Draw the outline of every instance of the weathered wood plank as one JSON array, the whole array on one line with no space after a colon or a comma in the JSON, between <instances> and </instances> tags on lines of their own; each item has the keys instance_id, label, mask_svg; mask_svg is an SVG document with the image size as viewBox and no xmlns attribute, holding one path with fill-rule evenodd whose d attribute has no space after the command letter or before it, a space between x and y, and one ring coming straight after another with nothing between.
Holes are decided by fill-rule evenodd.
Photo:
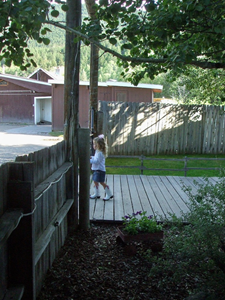
<instances>
[{"instance_id":1,"label":"weathered wood plank","mask_svg":"<svg viewBox=\"0 0 225 300\"><path fill-rule=\"evenodd\" d=\"M9 288L3 300L18 300L22 299L24 292L24 286L20 285L17 286Z\"/></svg>"},{"instance_id":2,"label":"weathered wood plank","mask_svg":"<svg viewBox=\"0 0 225 300\"><path fill-rule=\"evenodd\" d=\"M183 184L181 180L180 181L176 181L177 176L166 176L166 178L170 184L172 189L176 195L174 195L174 197L176 200L180 208L183 212L186 212L188 208L187 209L188 198L187 194L184 192L182 184ZM177 194L178 196L178 197L176 196Z\"/></svg>"},{"instance_id":3,"label":"weathered wood plank","mask_svg":"<svg viewBox=\"0 0 225 300\"><path fill-rule=\"evenodd\" d=\"M182 202L180 197L179 195L171 184L166 177L162 176L159 178L154 179L158 181L160 180L161 184L159 184L159 186L164 195L167 200L168 203L171 208L171 210L177 217L181 217L181 212L185 210L187 211L187 206Z\"/></svg>"},{"instance_id":4,"label":"weathered wood plank","mask_svg":"<svg viewBox=\"0 0 225 300\"><path fill-rule=\"evenodd\" d=\"M46 190L52 185L58 182L61 177L72 167L72 163L70 162L66 162L56 171L43 181L42 183L35 187L35 200L37 200L44 192Z\"/></svg>"},{"instance_id":5,"label":"weathered wood plank","mask_svg":"<svg viewBox=\"0 0 225 300\"><path fill-rule=\"evenodd\" d=\"M167 213L173 213L179 217L181 216L181 211L179 207L173 197L172 193L169 191L167 186L166 185L164 177L160 176L161 177L154 177L155 180L163 195L166 201L166 206L168 203ZM164 203L163 206L165 205Z\"/></svg>"},{"instance_id":6,"label":"weathered wood plank","mask_svg":"<svg viewBox=\"0 0 225 300\"><path fill-rule=\"evenodd\" d=\"M94 214L95 210L96 200L92 199L90 199L89 208L90 219L94 219ZM94 192L93 184L91 181L90 188L90 194L91 196Z\"/></svg>"},{"instance_id":7,"label":"weathered wood plank","mask_svg":"<svg viewBox=\"0 0 225 300\"><path fill-rule=\"evenodd\" d=\"M161 206L158 201L157 196L154 191L147 176L143 175L140 176L140 177L144 187L149 199L151 210L155 216L158 215L164 215L164 211L163 211Z\"/></svg>"},{"instance_id":8,"label":"weathered wood plank","mask_svg":"<svg viewBox=\"0 0 225 300\"><path fill-rule=\"evenodd\" d=\"M115 221L120 220L124 216L124 212L122 200L122 193L121 189L122 189L120 178L120 175L114 175L114 211L114 219ZM112 176L111 174L110 176Z\"/></svg>"},{"instance_id":9,"label":"weathered wood plank","mask_svg":"<svg viewBox=\"0 0 225 300\"><path fill-rule=\"evenodd\" d=\"M225 128L223 115L221 112L222 107L199 105L180 105L160 103L110 102L104 103L100 100L103 117L103 132L107 138L110 155L148 155L172 153L225 153Z\"/></svg>"},{"instance_id":10,"label":"weathered wood plank","mask_svg":"<svg viewBox=\"0 0 225 300\"><path fill-rule=\"evenodd\" d=\"M134 177L135 183L138 188L137 191L138 189L139 198L141 203L142 209L143 211L147 211L148 213L148 215L153 215L153 211L151 206L150 205L148 195L146 193L145 187L143 185L143 181L142 183L141 176L139 175L134 175Z\"/></svg>"},{"instance_id":11,"label":"weathered wood plank","mask_svg":"<svg viewBox=\"0 0 225 300\"><path fill-rule=\"evenodd\" d=\"M156 195L157 193L157 199L160 204L161 207L163 211L165 216L167 217L170 215L167 213L171 212L171 208L168 203L165 197L164 196L164 187L161 192L160 185L159 187L158 180L153 176L150 177L148 177L149 182L152 187L153 190Z\"/></svg>"},{"instance_id":12,"label":"weathered wood plank","mask_svg":"<svg viewBox=\"0 0 225 300\"><path fill-rule=\"evenodd\" d=\"M95 201L96 201L94 214L93 218L96 220L104 220L104 208L105 210L104 206L105 204L101 197L100 199L94 200ZM90 201L92 201L91 199Z\"/></svg>"},{"instance_id":13,"label":"weathered wood plank","mask_svg":"<svg viewBox=\"0 0 225 300\"><path fill-rule=\"evenodd\" d=\"M127 180L127 176L125 175L123 176L121 176L122 195L122 199L124 208L124 215L129 214L134 212L133 209L131 200L130 195L130 193Z\"/></svg>"},{"instance_id":14,"label":"weathered wood plank","mask_svg":"<svg viewBox=\"0 0 225 300\"><path fill-rule=\"evenodd\" d=\"M22 216L22 210L12 210L14 211L9 211L3 214L0 218L0 248L4 242L5 243L8 238L19 223Z\"/></svg>"},{"instance_id":15,"label":"weathered wood plank","mask_svg":"<svg viewBox=\"0 0 225 300\"><path fill-rule=\"evenodd\" d=\"M105 203L104 220L114 220L114 198L111 199L107 201L104 201ZM110 189L114 196L114 189L117 187L114 187L114 177L112 176L108 176L107 174L106 179L107 185L108 185Z\"/></svg>"},{"instance_id":16,"label":"weathered wood plank","mask_svg":"<svg viewBox=\"0 0 225 300\"><path fill-rule=\"evenodd\" d=\"M110 182L110 187L113 191L114 195L114 201L104 203L103 199L93 200L89 200L93 203L90 215L94 216L91 220L95 219L99 220L122 221L122 217L127 214L131 214L141 210L147 212L147 215L154 215L159 217L166 218L171 213L175 213L176 216L182 216L182 213L188 212L188 204L189 200L188 195L185 191L185 188L190 187L195 194L198 188L194 182L195 180L201 184L205 184L203 178L197 177L165 176L128 175L107 175L107 181ZM219 180L217 177L213 177L209 180L214 184Z\"/></svg>"},{"instance_id":17,"label":"weathered wood plank","mask_svg":"<svg viewBox=\"0 0 225 300\"><path fill-rule=\"evenodd\" d=\"M68 199L58 213L57 213L52 221L35 244L35 265L36 265L41 256L49 244L52 236L55 231L56 227L60 226L68 212L74 201L73 199Z\"/></svg>"},{"instance_id":18,"label":"weathered wood plank","mask_svg":"<svg viewBox=\"0 0 225 300\"><path fill-rule=\"evenodd\" d=\"M140 201L139 194L138 194L136 185L134 180L133 175L127 175L127 179L130 192L130 196L132 203L132 211L129 212L132 213L136 213L138 211L142 211L143 209Z\"/></svg>"}]
</instances>

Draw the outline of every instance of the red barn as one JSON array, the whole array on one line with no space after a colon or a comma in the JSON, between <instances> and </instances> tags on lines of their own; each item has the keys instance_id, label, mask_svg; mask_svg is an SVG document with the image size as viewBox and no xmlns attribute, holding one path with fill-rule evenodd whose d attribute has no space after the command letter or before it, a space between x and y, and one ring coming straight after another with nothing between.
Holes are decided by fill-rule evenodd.
<instances>
[{"instance_id":1,"label":"red barn","mask_svg":"<svg viewBox=\"0 0 225 300\"><path fill-rule=\"evenodd\" d=\"M36 124L40 122L45 121L51 123L52 119L51 102L51 95L52 91L50 83L11 75L7 74L0 74L0 122L11 122L32 124Z\"/></svg>"},{"instance_id":2,"label":"red barn","mask_svg":"<svg viewBox=\"0 0 225 300\"><path fill-rule=\"evenodd\" d=\"M38 124L47 123L52 124L52 130L64 130L64 81L63 77L58 77L39 68L27 78L5 74L0 74L0 122L11 122L33 124ZM141 84L134 86L129 83L113 81L101 82L98 83L98 100L106 101L133 102L153 102L154 96L154 92L162 92L162 86L151 84ZM81 127L85 128L89 128L89 82L85 82L81 81L79 89L79 122Z\"/></svg>"},{"instance_id":3,"label":"red barn","mask_svg":"<svg viewBox=\"0 0 225 300\"><path fill-rule=\"evenodd\" d=\"M98 100L106 101L135 102L148 102L152 103L154 98L154 92L162 92L162 86L153 84L140 84L137 86L132 85L129 83L113 81L109 81L105 82L98 82ZM64 82L59 80L48 80L52 85L52 130L63 130L64 126ZM79 122L81 127L85 128L89 127L89 82L85 82L81 81L79 89Z\"/></svg>"}]
</instances>

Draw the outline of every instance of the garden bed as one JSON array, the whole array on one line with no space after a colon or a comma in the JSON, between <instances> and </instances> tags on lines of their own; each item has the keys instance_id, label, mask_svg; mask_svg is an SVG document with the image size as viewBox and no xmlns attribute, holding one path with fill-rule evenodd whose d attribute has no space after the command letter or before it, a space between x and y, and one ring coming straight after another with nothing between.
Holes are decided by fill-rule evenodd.
<instances>
[{"instance_id":1,"label":"garden bed","mask_svg":"<svg viewBox=\"0 0 225 300\"><path fill-rule=\"evenodd\" d=\"M149 248L148 242L136 243L137 251L135 255L124 252L121 244L116 243L116 225L92 225L89 232L77 231L67 239L65 244L60 253L59 257L55 260L51 269L49 270L38 300L51 300L94 299L135 299L162 300L185 299L188 295L187 291L194 283L190 277L188 281L182 280L179 285L176 284L163 287L159 283L163 281L163 273L154 277L149 277L149 273L152 263L146 258Z\"/></svg>"}]
</instances>

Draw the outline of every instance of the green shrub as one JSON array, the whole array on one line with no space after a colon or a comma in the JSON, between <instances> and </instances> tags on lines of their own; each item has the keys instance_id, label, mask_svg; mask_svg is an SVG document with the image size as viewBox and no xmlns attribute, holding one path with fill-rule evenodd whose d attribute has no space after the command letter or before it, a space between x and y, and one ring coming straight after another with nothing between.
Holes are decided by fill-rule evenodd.
<instances>
[{"instance_id":1,"label":"green shrub","mask_svg":"<svg viewBox=\"0 0 225 300\"><path fill-rule=\"evenodd\" d=\"M183 281L186 282L192 282L191 286L187 287L190 293L203 293L203 299L224 299L225 291L225 195L225 179L221 178L216 185L211 184L209 180L205 179L205 184L198 184L198 189L197 193L193 193L190 189L186 190L189 195L189 212L184 214L181 219L172 216L172 224L165 234L164 249L160 257L152 257L153 266L150 275L154 276L155 272L163 274L160 285L179 283ZM187 225L183 225L183 220L187 221Z\"/></svg>"}]
</instances>

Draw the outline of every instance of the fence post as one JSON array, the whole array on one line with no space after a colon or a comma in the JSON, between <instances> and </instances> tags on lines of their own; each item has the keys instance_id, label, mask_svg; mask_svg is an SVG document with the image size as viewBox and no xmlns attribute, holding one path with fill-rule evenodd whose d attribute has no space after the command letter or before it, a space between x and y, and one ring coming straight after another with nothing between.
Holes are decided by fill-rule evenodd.
<instances>
[{"instance_id":1,"label":"fence post","mask_svg":"<svg viewBox=\"0 0 225 300\"><path fill-rule=\"evenodd\" d=\"M90 225L89 208L90 186L90 134L90 130L86 128L80 128L78 132L79 155L79 173L80 177L79 184L79 228L87 231Z\"/></svg>"},{"instance_id":2,"label":"fence post","mask_svg":"<svg viewBox=\"0 0 225 300\"><path fill-rule=\"evenodd\" d=\"M187 175L187 156L185 156L184 161L184 174L186 178Z\"/></svg>"},{"instance_id":3,"label":"fence post","mask_svg":"<svg viewBox=\"0 0 225 300\"><path fill-rule=\"evenodd\" d=\"M143 159L144 157L142 153L141 158L141 175L143 175Z\"/></svg>"},{"instance_id":4,"label":"fence post","mask_svg":"<svg viewBox=\"0 0 225 300\"><path fill-rule=\"evenodd\" d=\"M7 194L9 202L9 209L20 208L23 210L23 216L17 226L12 233L9 239L9 283L12 285L24 285L24 292L23 299L30 300L36 299L35 273L34 250L34 215L33 215L35 207L34 198L34 164L30 162L19 162L15 163L8 163L9 169L9 179L7 189Z\"/></svg>"},{"instance_id":5,"label":"fence post","mask_svg":"<svg viewBox=\"0 0 225 300\"><path fill-rule=\"evenodd\" d=\"M97 116L97 133L98 135L103 133L103 113L102 111L98 111Z\"/></svg>"}]
</instances>

